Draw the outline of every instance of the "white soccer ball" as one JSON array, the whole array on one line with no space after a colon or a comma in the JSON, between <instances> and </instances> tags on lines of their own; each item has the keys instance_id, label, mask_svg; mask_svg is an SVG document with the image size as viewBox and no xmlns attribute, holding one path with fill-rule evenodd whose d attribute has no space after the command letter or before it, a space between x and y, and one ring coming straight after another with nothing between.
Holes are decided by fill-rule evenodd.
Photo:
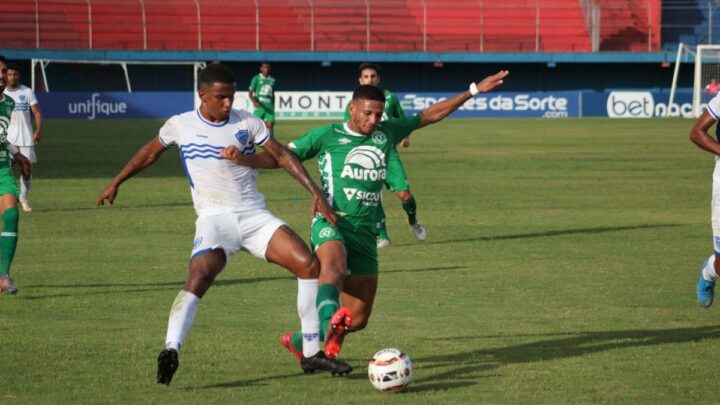
<instances>
[{"instance_id":1,"label":"white soccer ball","mask_svg":"<svg viewBox=\"0 0 720 405\"><path fill-rule=\"evenodd\" d=\"M413 374L413 365L409 356L398 349L394 348L388 348L377 352L369 363L368 370L368 376L371 383L375 388L381 391L399 391L404 389L412 382Z\"/></svg>"}]
</instances>

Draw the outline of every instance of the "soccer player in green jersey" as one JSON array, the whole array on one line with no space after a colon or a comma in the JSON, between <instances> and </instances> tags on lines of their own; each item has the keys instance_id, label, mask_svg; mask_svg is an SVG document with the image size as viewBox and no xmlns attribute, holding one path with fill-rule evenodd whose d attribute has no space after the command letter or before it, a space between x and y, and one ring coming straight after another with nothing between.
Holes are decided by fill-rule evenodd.
<instances>
[{"instance_id":1,"label":"soccer player in green jersey","mask_svg":"<svg viewBox=\"0 0 720 405\"><path fill-rule=\"evenodd\" d=\"M20 153L16 147L10 145L7 138L11 115L15 106L14 100L3 93L7 85L7 63L4 58L0 58L0 213L2 213L2 230L0 234L0 293L14 294L18 291L9 273L17 245L19 216L17 207L19 194L15 178L11 169L11 155L20 165L23 176L30 176L31 170L30 161Z\"/></svg>"},{"instance_id":2,"label":"soccer player in green jersey","mask_svg":"<svg viewBox=\"0 0 720 405\"><path fill-rule=\"evenodd\" d=\"M426 237L426 232L423 226L417 219L417 208L416 201L409 188L409 181L394 144L389 156L385 185L388 190L393 191L402 202L402 206L408 217L408 224L418 240L424 241ZM380 66L370 63L362 63L359 68L359 84L380 87ZM404 112L396 96L386 88L384 92L385 100L383 120L405 118ZM377 211L376 225L377 229L377 247L382 248L390 245L390 240L387 230L382 198ZM349 103L346 108L344 122L350 121ZM403 147L409 147L409 138L405 137L402 141Z\"/></svg>"},{"instance_id":3,"label":"soccer player in green jersey","mask_svg":"<svg viewBox=\"0 0 720 405\"><path fill-rule=\"evenodd\" d=\"M311 242L320 263L319 288L317 298L317 308L325 341L325 355L334 359L340 350L345 334L365 328L371 313L377 288L378 276L377 250L374 232L375 214L379 204L380 194L387 175L388 156L394 146L415 130L442 120L478 93L490 91L501 85L509 72L501 71L476 83L471 83L469 89L453 97L434 104L412 117L382 121L385 96L379 88L369 85L361 85L354 92L350 107L350 118L347 122L316 128L288 145L301 161L317 157L324 192L337 214L337 226L333 225L320 215L316 215L311 226ZM262 168L274 168L278 165L268 153L244 157L236 148L228 147L221 152L221 156L237 163ZM302 350L302 334L285 333L280 342L295 355ZM340 308L340 293L344 307Z\"/></svg>"},{"instance_id":4,"label":"soccer player in green jersey","mask_svg":"<svg viewBox=\"0 0 720 405\"><path fill-rule=\"evenodd\" d=\"M274 103L275 99L274 94L275 78L270 76L271 66L269 62L262 62L260 68L260 73L254 76L251 81L249 88L249 97L255 107L253 114L262 119L269 130L272 134L274 128L275 118Z\"/></svg>"}]
</instances>

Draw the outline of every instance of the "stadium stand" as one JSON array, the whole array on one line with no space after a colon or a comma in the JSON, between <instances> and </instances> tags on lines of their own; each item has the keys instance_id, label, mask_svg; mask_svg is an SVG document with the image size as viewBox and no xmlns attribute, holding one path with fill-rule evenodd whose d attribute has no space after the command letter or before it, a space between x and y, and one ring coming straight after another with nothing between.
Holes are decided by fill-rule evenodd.
<instances>
[{"instance_id":1,"label":"stadium stand","mask_svg":"<svg viewBox=\"0 0 720 405\"><path fill-rule=\"evenodd\" d=\"M427 51L432 52L526 52L655 51L660 49L661 0L505 0L501 2L473 0L367 0L359 1L343 0L155 0L133 1L101 0L39 0L7 3L0 18L11 48L64 49L153 50L372 51L397 52ZM702 11L700 0L689 0L696 10L694 18L703 21L714 18L712 11ZM683 40L683 35L702 36L702 24L694 24L693 32L678 31L673 40ZM598 28L588 15L593 7L599 10ZM592 31L599 28L599 44L594 47Z\"/></svg>"}]
</instances>

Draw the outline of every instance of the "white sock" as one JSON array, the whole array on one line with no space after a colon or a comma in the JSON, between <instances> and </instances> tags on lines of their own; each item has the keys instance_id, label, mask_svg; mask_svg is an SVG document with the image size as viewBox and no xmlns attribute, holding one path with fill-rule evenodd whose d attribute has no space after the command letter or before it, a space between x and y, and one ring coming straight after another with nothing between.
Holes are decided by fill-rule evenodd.
<instances>
[{"instance_id":1,"label":"white sock","mask_svg":"<svg viewBox=\"0 0 720 405\"><path fill-rule=\"evenodd\" d=\"M301 330L303 337L303 357L311 357L320 351L320 322L316 307L316 301L318 290L318 279L298 279L297 307L301 322Z\"/></svg>"},{"instance_id":2,"label":"white sock","mask_svg":"<svg viewBox=\"0 0 720 405\"><path fill-rule=\"evenodd\" d=\"M200 299L193 294L184 290L181 290L173 303L169 318L166 339L166 349L173 349L179 352L180 348L183 343L186 336L192 326L198 304Z\"/></svg>"},{"instance_id":3,"label":"white sock","mask_svg":"<svg viewBox=\"0 0 720 405\"><path fill-rule=\"evenodd\" d=\"M20 178L21 179L20 194L19 199L22 201L28 201L27 195L30 188L31 184L32 177L26 178L27 177L21 175Z\"/></svg>"},{"instance_id":4,"label":"white sock","mask_svg":"<svg viewBox=\"0 0 720 405\"><path fill-rule=\"evenodd\" d=\"M707 265L702 269L703 278L707 281L713 282L714 281L718 278L718 276L714 268L715 255L714 254L709 257L707 261Z\"/></svg>"}]
</instances>

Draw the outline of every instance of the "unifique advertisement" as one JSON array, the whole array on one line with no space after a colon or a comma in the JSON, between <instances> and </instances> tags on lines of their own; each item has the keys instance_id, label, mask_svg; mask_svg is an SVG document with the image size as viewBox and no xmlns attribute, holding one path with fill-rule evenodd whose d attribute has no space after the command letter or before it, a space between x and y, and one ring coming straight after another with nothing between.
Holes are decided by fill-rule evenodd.
<instances>
[{"instance_id":1,"label":"unifique advertisement","mask_svg":"<svg viewBox=\"0 0 720 405\"><path fill-rule=\"evenodd\" d=\"M188 92L53 92L37 94L44 118L96 120L97 119L135 119L142 118L163 119L193 109L193 94Z\"/></svg>"}]
</instances>

